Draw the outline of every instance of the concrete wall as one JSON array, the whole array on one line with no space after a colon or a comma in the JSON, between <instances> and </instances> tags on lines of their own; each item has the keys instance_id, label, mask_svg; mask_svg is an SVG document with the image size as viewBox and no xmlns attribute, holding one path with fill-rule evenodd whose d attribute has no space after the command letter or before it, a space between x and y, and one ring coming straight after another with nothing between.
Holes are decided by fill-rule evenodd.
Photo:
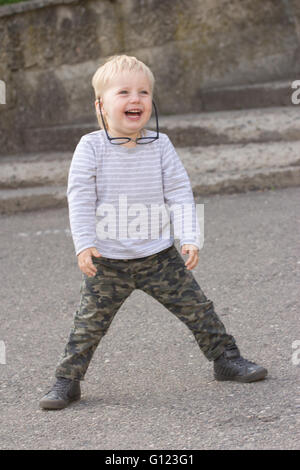
<instances>
[{"instance_id":1,"label":"concrete wall","mask_svg":"<svg viewBox=\"0 0 300 470\"><path fill-rule=\"evenodd\" d=\"M296 0L89 0L36 0L8 6L0 7L0 78L6 82L6 105L0 105L0 153L11 153L20 151L24 142L24 128L28 139L29 129L86 122L96 122L94 111L94 97L91 81L94 71L110 55L124 53L136 56L150 66L156 78L155 98L161 114L196 112L202 109L201 93L209 88L263 82L288 78L296 79L300 73L300 2Z\"/></svg>"}]
</instances>

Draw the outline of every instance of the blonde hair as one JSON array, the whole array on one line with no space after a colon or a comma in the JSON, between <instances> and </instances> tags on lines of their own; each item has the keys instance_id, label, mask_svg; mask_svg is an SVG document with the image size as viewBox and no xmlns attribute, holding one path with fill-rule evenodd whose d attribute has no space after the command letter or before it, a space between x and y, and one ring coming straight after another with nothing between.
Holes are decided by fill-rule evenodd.
<instances>
[{"instance_id":1,"label":"blonde hair","mask_svg":"<svg viewBox=\"0 0 300 470\"><path fill-rule=\"evenodd\" d=\"M101 98L106 88L113 78L124 71L143 72L148 78L152 95L154 90L155 79L153 74L149 67L135 57L134 56L120 55L116 55L108 58L105 63L98 68L94 74L92 80L92 85L94 89L96 99ZM95 110L100 129L101 127L103 130L103 125L100 114ZM107 129L108 128L107 121L103 115Z\"/></svg>"}]
</instances>

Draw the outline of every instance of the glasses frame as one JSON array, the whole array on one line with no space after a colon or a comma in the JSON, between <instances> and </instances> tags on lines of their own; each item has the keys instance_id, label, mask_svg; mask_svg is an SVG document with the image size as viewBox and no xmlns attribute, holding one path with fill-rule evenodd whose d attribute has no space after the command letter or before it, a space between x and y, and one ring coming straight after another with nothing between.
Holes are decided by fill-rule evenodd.
<instances>
[{"instance_id":1,"label":"glasses frame","mask_svg":"<svg viewBox=\"0 0 300 470\"><path fill-rule=\"evenodd\" d=\"M158 139L159 139L159 130L158 115L156 106L153 100L152 101L153 106L154 106L156 121L156 136L141 137L136 139L132 139L128 137L110 137L107 131L107 130L101 110L100 98L98 98L98 101L100 113L102 121L107 138L110 142L111 144L116 145L122 145L128 142L132 141L136 143L137 144L148 144L153 142ZM118 142L115 141L121 140L123 141L122 143Z\"/></svg>"}]
</instances>

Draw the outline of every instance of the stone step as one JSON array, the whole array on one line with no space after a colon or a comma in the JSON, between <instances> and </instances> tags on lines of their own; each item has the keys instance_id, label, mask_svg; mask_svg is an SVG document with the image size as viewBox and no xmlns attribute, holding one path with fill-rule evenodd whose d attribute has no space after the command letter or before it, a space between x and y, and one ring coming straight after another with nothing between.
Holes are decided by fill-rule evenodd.
<instances>
[{"instance_id":1,"label":"stone step","mask_svg":"<svg viewBox=\"0 0 300 470\"><path fill-rule=\"evenodd\" d=\"M300 123L300 106L295 105L290 107L260 108L248 110L213 112L201 113L197 114L164 116L160 118L160 127L162 131L167 133L173 143L178 147L202 145L214 145L240 143L291 141L299 139Z\"/></svg>"},{"instance_id":2,"label":"stone step","mask_svg":"<svg viewBox=\"0 0 300 470\"><path fill-rule=\"evenodd\" d=\"M159 116L160 131L168 134L174 145L178 147L236 143L281 141L298 140L300 129L300 105L289 106L207 112L181 115ZM97 122L43 128L23 129L22 134L22 140L24 144L24 152L38 152L73 151L82 135L99 129ZM155 123L152 117L147 127L154 129Z\"/></svg>"},{"instance_id":3,"label":"stone step","mask_svg":"<svg viewBox=\"0 0 300 470\"><path fill-rule=\"evenodd\" d=\"M211 194L240 192L257 189L281 188L300 185L300 141L285 142L259 143L204 146L180 148L176 149L189 176L195 196ZM22 161L8 163L8 158L0 163L0 213L12 213L18 211L40 209L51 207L62 207L67 205L66 195L67 185L67 178L72 156L70 153L59 153L55 161L55 153L31 155L28 161L23 155Z\"/></svg>"},{"instance_id":4,"label":"stone step","mask_svg":"<svg viewBox=\"0 0 300 470\"><path fill-rule=\"evenodd\" d=\"M283 188L300 186L300 167L289 166L291 167L277 168L265 168L250 170L245 170L239 173L230 172L221 174L209 174L203 175L192 185L194 196L200 196L218 194L229 194L245 192L255 190L283 189Z\"/></svg>"},{"instance_id":5,"label":"stone step","mask_svg":"<svg viewBox=\"0 0 300 470\"><path fill-rule=\"evenodd\" d=\"M291 86L292 83L295 79L290 80L284 80L269 82L252 84L218 87L219 88L214 87L205 89L200 92L203 111L233 110L280 106L292 106L291 96L294 90Z\"/></svg>"},{"instance_id":6,"label":"stone step","mask_svg":"<svg viewBox=\"0 0 300 470\"><path fill-rule=\"evenodd\" d=\"M194 196L200 196L218 194L229 194L254 190L278 189L283 188L300 186L300 167L291 166L282 168L266 168L250 170L245 170L238 174L233 172L213 174L208 173L199 175L198 180L192 184ZM14 189L4 189L0 190L0 214L12 214L17 212L37 210L51 208L56 208L67 207L66 187L52 186L38 187Z\"/></svg>"},{"instance_id":7,"label":"stone step","mask_svg":"<svg viewBox=\"0 0 300 470\"><path fill-rule=\"evenodd\" d=\"M0 214L10 214L14 213L41 209L65 207L67 205L66 192L66 186L47 186L45 187L32 187L16 189L4 189L0 190Z\"/></svg>"},{"instance_id":8,"label":"stone step","mask_svg":"<svg viewBox=\"0 0 300 470\"><path fill-rule=\"evenodd\" d=\"M265 168L283 168L287 166L300 166L300 140L296 141L238 144L183 147L176 149L189 175L191 182L196 183L199 176L213 173L220 174L231 172L238 173L245 170L257 170ZM67 185L68 173L73 153L69 152L61 152L57 153L37 153L14 158L8 157L0 160L0 189L14 189L26 187L45 186L60 186Z\"/></svg>"},{"instance_id":9,"label":"stone step","mask_svg":"<svg viewBox=\"0 0 300 470\"><path fill-rule=\"evenodd\" d=\"M208 176L236 175L238 177L246 172L252 172L267 171L273 169L281 170L287 168L294 168L296 171L300 166L300 140L299 141L285 142L237 144L225 145L215 145L204 147L200 147L178 148L177 151L189 176L193 188L197 186L199 180Z\"/></svg>"},{"instance_id":10,"label":"stone step","mask_svg":"<svg viewBox=\"0 0 300 470\"><path fill-rule=\"evenodd\" d=\"M26 155L21 157L17 156L0 159L0 189L14 189L30 187L57 186L67 186L68 173L73 153L69 152L60 152L58 153L41 153Z\"/></svg>"}]
</instances>

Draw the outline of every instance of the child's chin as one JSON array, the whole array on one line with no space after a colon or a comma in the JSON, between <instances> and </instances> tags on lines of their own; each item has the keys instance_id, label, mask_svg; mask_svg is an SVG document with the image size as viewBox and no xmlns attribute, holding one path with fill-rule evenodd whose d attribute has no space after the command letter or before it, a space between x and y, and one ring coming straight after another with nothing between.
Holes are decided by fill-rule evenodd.
<instances>
[{"instance_id":1,"label":"child's chin","mask_svg":"<svg viewBox=\"0 0 300 470\"><path fill-rule=\"evenodd\" d=\"M123 127L126 128L129 130L139 131L141 129L145 126L145 122L144 121L141 121L137 122L131 122L127 123L126 121L126 125Z\"/></svg>"},{"instance_id":2,"label":"child's chin","mask_svg":"<svg viewBox=\"0 0 300 470\"><path fill-rule=\"evenodd\" d=\"M125 118L124 127L124 129L127 128L129 132L130 131L138 132L139 131L145 127L148 121L142 118L138 119L140 120L132 121Z\"/></svg>"}]
</instances>

